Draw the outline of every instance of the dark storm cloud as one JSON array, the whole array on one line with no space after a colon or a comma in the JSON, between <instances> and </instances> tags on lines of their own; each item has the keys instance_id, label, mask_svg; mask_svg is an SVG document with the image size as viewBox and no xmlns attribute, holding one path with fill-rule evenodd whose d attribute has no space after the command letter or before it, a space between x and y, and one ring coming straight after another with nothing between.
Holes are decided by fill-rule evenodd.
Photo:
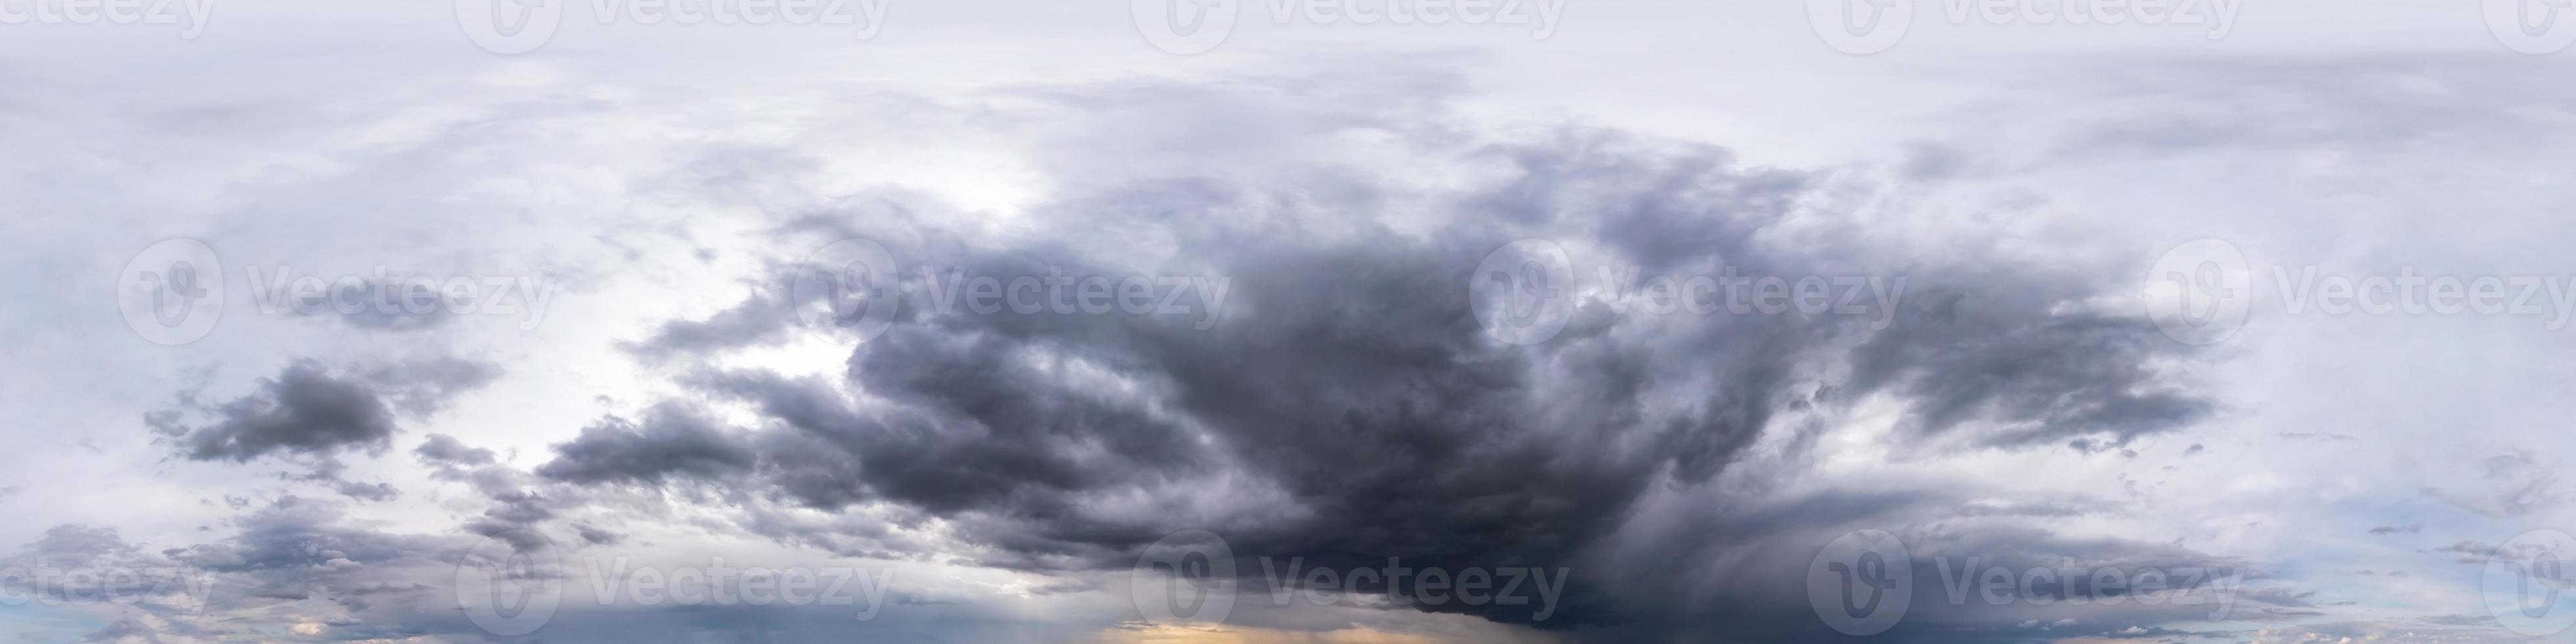
<instances>
[{"instance_id":1,"label":"dark storm cloud","mask_svg":"<svg viewBox=\"0 0 2576 644\"><path fill-rule=\"evenodd\" d=\"M323 456L348 448L380 450L389 445L396 426L391 412L372 386L362 381L331 376L317 361L296 361L275 377L261 380L258 391L215 407L216 423L192 428L178 425L168 416L154 416L154 427L180 446L182 454L192 460L226 460L244 462L274 453Z\"/></svg>"},{"instance_id":2,"label":"dark storm cloud","mask_svg":"<svg viewBox=\"0 0 2576 644\"><path fill-rule=\"evenodd\" d=\"M1304 557L1312 566L1364 566L1396 555L1423 566L1581 566L1549 628L1641 620L1622 576L1736 541L1776 540L1780 555L1804 562L1833 533L1749 522L1641 545L1615 566L1595 557L1657 491L1712 481L1767 432L1802 433L1868 399L1902 404L1906 440L1947 439L1953 447L2109 450L2206 416L2214 406L2171 369L2191 356L2144 318L2083 307L2121 284L1997 261L1970 268L1957 250L1864 246L1865 223L1797 208L1821 189L1812 175L1738 166L1725 150L1578 129L1511 143L1474 140L1380 116L1306 122L1316 139L1370 127L1417 134L1405 151L1430 166L1487 170L1470 186L1426 189L1329 166L1276 168L1278 176L1150 178L1108 183L1037 207L1054 234L1001 243L941 227L936 204L915 204L897 216L806 216L781 234L788 248L816 248L842 234L880 240L904 263L946 263L980 275L1221 274L1232 281L1221 321L1202 330L1193 316L972 313L921 306L936 285L909 275L897 323L850 353L845 380L794 378L756 370L704 371L685 379L702 394L753 406L771 423L736 433L692 423L603 421L540 471L558 480L654 484L675 477L723 479L795 505L828 509L879 501L944 518L994 566L1124 568L1138 548L1178 529L1216 528L1240 556ZM1549 239L1577 251L1576 276L1589 281L1600 264L1636 265L1647 274L1869 275L1913 280L1884 329L1852 316L1619 314L1601 301L1580 302L1566 331L1529 348L1498 343L1479 326L1466 296L1474 267L1495 249L1522 238ZM712 319L669 323L635 347L647 358L771 342L796 323L772 285ZM1785 522L1904 515L1918 504L1955 509L1956 498L1833 497L1762 514ZM872 550L866 537L755 523L752 528L852 554ZM1527 608L1428 607L1526 623ZM1814 624L1803 608L1733 614ZM1106 498L1145 504L1154 512L1109 512ZM1411 220L1372 225L1401 204Z\"/></svg>"},{"instance_id":3,"label":"dark storm cloud","mask_svg":"<svg viewBox=\"0 0 2576 644\"><path fill-rule=\"evenodd\" d=\"M454 395L492 380L498 369L481 363L452 359L442 359L374 368L352 376L336 376L318 362L302 359L288 365L278 376L262 379L254 392L228 402L198 409L214 417L213 422L190 427L179 409L147 414L147 423L178 448L180 455L191 460L245 462L272 455L326 458L350 449L377 452L387 449L397 428L395 410L417 416L434 412ZM317 473L323 478L336 479L336 465ZM193 406L193 392L181 394L182 401Z\"/></svg>"},{"instance_id":4,"label":"dark storm cloud","mask_svg":"<svg viewBox=\"0 0 2576 644\"><path fill-rule=\"evenodd\" d=\"M1649 496L1637 516L1577 564L1614 572L1612 587L1623 609L1621 620L1578 631L1581 640L1611 642L2028 641L2022 622L2081 618L2086 630L2054 632L2056 636L2094 635L2170 621L2209 619L2218 600L2239 586L2225 571L2250 571L2243 562L2178 546L2111 538L2079 538L2007 520L2007 507L1978 518L1957 511L1983 493L1903 486L1903 491L1838 490L1759 501L1737 501L1714 507L1671 492ZM1810 567L1829 542L1860 529L1890 529L1910 556L1914 595L1909 609L1890 632L1855 638L1826 628L1809 602ZM2098 600L2130 593L2058 572L2067 569L2116 571L2127 579L2151 570L2164 573L2168 589L2192 586L2195 603L2124 601L2115 606ZM1985 570L2008 571L2021 581L2030 570L2051 570L2048 582L1988 587L1977 581ZM2049 520L2057 511L2044 505L2018 509L2022 518ZM2091 606L2077 609L2068 598L2084 598ZM1986 600L1990 588L2003 602Z\"/></svg>"}]
</instances>

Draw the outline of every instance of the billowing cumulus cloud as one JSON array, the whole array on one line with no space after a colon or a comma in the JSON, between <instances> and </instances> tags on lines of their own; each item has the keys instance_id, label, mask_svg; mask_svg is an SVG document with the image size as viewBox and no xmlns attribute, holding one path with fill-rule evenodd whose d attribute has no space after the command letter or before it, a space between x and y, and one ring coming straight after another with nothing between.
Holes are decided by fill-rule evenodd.
<instances>
[{"instance_id":1,"label":"billowing cumulus cloud","mask_svg":"<svg viewBox=\"0 0 2576 644\"><path fill-rule=\"evenodd\" d=\"M822 333L848 347L843 377L799 377L753 369L702 369L681 379L699 395L756 410L757 427L721 428L679 402L656 405L640 423L612 417L586 428L537 473L571 483L653 484L681 478L740 488L758 498L827 511L888 505L942 518L974 556L991 565L1045 569L1125 568L1143 546L1182 529L1215 530L1246 563L1268 556L1328 569L1370 566L1395 556L1427 568L1528 567L1574 570L1562 607L1419 606L1556 629L1661 624L1675 632L1757 616L1784 638L1815 629L1803 603L1709 614L1663 603L1640 587L1695 584L1702 575L1658 563L1767 555L1802 567L1760 571L1779 588L1803 588L1803 561L1837 532L1873 521L1937 523L1957 500L1934 495L1813 497L1756 510L1716 499L1663 510L1736 518L1695 528L1690 542L1622 542L1651 496L1710 484L1768 435L1795 443L1868 407L1897 410L1895 441L1928 449L2097 450L2120 448L2211 414L2215 403L2192 387L2193 353L2136 313L2091 305L2126 284L2038 266L1969 267L1938 249L1858 242L1868 221L1803 205L1826 198L1822 177L1738 164L1727 150L1576 127L1518 140L1462 134L1373 148L1430 175L1474 177L1424 186L1290 158L1284 176L1149 177L1091 187L1032 208L1044 232L999 242L942 223L965 220L932 201L841 215L801 215L778 236L782 248L815 248L854 235L945 271L903 273L894 323L879 335L803 326L790 283L812 268L782 255L774 279L713 318L669 322L634 350L652 360L775 343L794 333ZM1566 290L1570 320L1559 336L1526 346L1503 343L1480 324L1469 295L1480 261L1518 239L1538 239L1570 251L1577 280L1663 276L1842 277L1877 294L1843 293L1862 314L1646 311L1633 293ZM962 276L1190 276L1226 284L1221 311L1211 289L1182 293L1186 315L942 305ZM2172 566L2223 562L2182 549L2099 541L2063 553ZM1309 138L1437 129L1395 114L1313 123ZM2057 539L2043 531L1981 532L1962 552L2038 549ZM828 535L753 526L848 553L874 552L873 531ZM1235 104L1236 91L1162 86L1162 105ZM1769 600L1736 593L1717 602L1755 607Z\"/></svg>"}]
</instances>

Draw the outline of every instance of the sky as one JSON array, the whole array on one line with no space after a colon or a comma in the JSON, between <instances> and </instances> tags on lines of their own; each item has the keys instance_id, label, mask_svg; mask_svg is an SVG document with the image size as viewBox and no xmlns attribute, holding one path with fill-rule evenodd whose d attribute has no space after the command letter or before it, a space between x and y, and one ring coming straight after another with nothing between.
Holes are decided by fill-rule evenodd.
<instances>
[{"instance_id":1,"label":"sky","mask_svg":"<svg viewBox=\"0 0 2576 644\"><path fill-rule=\"evenodd\" d=\"M2576 158L2576 22L2541 0L2270 1L924 0L168 0L0 0L0 467L0 637L22 642L2566 642L2576 621L2576 511L2563 485L2576 287L2565 171Z\"/></svg>"}]
</instances>

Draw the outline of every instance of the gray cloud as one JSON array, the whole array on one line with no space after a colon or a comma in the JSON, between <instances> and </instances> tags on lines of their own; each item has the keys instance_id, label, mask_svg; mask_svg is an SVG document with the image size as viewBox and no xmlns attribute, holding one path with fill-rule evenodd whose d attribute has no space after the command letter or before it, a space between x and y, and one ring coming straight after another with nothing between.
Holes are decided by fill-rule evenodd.
<instances>
[{"instance_id":1,"label":"gray cloud","mask_svg":"<svg viewBox=\"0 0 2576 644\"><path fill-rule=\"evenodd\" d=\"M754 461L754 450L715 426L699 412L678 404L663 404L648 411L642 424L615 417L605 418L582 431L575 440L556 446L558 458L537 468L537 475L550 479L583 483L612 482L658 484L671 475L716 478L749 470Z\"/></svg>"},{"instance_id":2,"label":"gray cloud","mask_svg":"<svg viewBox=\"0 0 2576 644\"><path fill-rule=\"evenodd\" d=\"M769 424L730 433L664 404L639 424L613 418L587 429L538 472L559 481L656 484L678 477L719 482L795 505L831 510L877 501L943 518L992 566L1123 568L1136 548L1181 528L1217 529L1241 556L1298 556L1317 566L1353 566L1396 556L1427 566L1581 565L1566 606L1541 627L1605 624L1620 610L1671 609L1636 595L1602 550L1656 490L1711 482L1767 432L1801 433L1867 399L1901 401L1906 440L1964 448L2109 450L2209 415L2216 407L2170 367L2194 357L2143 317L2081 306L2115 284L2086 273L1991 265L1971 269L1939 256L1820 240L1860 238L1861 222L1792 207L1819 188L1807 174L1737 166L1726 150L1572 129L1534 141L1490 142L1448 133L1411 140L1400 154L1430 167L1497 168L1485 182L1434 189L1368 179L1330 166L1283 169L1281 178L1214 176L1109 182L1037 207L1052 234L1003 243L942 227L943 207L922 201L845 216L806 213L780 231L782 246L806 249L846 235L879 240L905 262L942 262L982 275L1188 274L1230 277L1232 298L1220 323L1202 330L1194 317L953 312L918 305L932 285L913 277L895 326L851 351L845 380L789 377L757 370L701 370L683 380L705 396L755 407ZM1488 252L1521 238L1549 239L1580 252L1575 270L1588 280L1597 264L1635 265L1648 275L1736 269L1750 275L1905 275L1913 284L1883 330L1862 319L1789 315L1626 316L1597 301L1580 303L1566 332L1526 348L1496 343L1477 324L1466 296L1472 270ZM633 349L648 359L770 343L797 326L778 286L761 286L739 306L704 320L667 323ZM1616 557L1626 562L1669 560L1733 541L1774 538L1782 555L1802 561L1832 533L1748 523ZM1872 496L1865 511L1792 504L1761 516L1936 519L1907 509L1958 500ZM870 533L831 534L754 522L753 529L854 555L874 552ZM1437 130L1381 114L1313 125L1316 139L1346 129ZM1153 88L1171 104L1232 102L1222 89ZM1816 627L1802 607L1761 613L1791 633ZM1526 608L1429 607L1527 623ZM1420 215L1401 226L1366 223L1399 202ZM1689 630L1687 617L1622 616L1625 621ZM1800 228L1817 244L1765 239L1773 227ZM1153 511L1107 512L1112 497ZM2179 550L2172 561L2211 560ZM854 405L841 388L868 393Z\"/></svg>"},{"instance_id":3,"label":"gray cloud","mask_svg":"<svg viewBox=\"0 0 2576 644\"><path fill-rule=\"evenodd\" d=\"M442 434L430 434L422 445L414 450L415 455L425 463L453 466L471 466L488 465L495 462L495 454L491 450L467 446L453 436Z\"/></svg>"},{"instance_id":4,"label":"gray cloud","mask_svg":"<svg viewBox=\"0 0 2576 644\"><path fill-rule=\"evenodd\" d=\"M492 380L498 369L487 365L452 358L374 368L354 376L334 376L317 361L299 360L289 364L278 376L262 379L254 392L212 407L195 405L193 392L181 394L183 404L214 416L213 422L192 427L185 423L183 410L167 410L146 415L147 424L178 447L180 455L191 460L245 462L271 455L327 457L349 450L384 451L396 430L395 410L422 416L437 410L449 397Z\"/></svg>"},{"instance_id":5,"label":"gray cloud","mask_svg":"<svg viewBox=\"0 0 2576 644\"><path fill-rule=\"evenodd\" d=\"M175 411L149 417L153 427L179 445L182 455L192 460L225 460L243 462L271 454L328 455L349 448L382 450L396 429L392 414L372 386L362 381L333 377L317 362L306 360L290 364L279 376L261 380L258 391L212 408L219 419L212 424L191 428L177 423Z\"/></svg>"}]
</instances>

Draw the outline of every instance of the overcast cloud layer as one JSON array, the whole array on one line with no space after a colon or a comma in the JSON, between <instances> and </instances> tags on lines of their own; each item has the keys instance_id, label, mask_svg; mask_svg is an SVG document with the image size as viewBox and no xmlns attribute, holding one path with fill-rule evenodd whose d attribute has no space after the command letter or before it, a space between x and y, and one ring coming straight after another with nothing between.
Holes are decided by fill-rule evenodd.
<instances>
[{"instance_id":1,"label":"overcast cloud layer","mask_svg":"<svg viewBox=\"0 0 2576 644\"><path fill-rule=\"evenodd\" d=\"M2548 28L2489 29L2490 3L2193 5L2206 21L2075 25L1918 2L1893 45L1858 37L1835 1L1773 7L1535 0L1442 24L1369 23L1295 3L844 3L852 23L691 24L573 5L531 41L490 29L478 0L371 5L172 3L172 23L27 19L0 25L1 341L0 522L0 635L30 642L2497 642L2565 639L2576 601L2556 557L2576 557L2560 435L2576 284L2564 214L2575 87ZM1187 38L1176 10L1232 22Z\"/></svg>"}]
</instances>

